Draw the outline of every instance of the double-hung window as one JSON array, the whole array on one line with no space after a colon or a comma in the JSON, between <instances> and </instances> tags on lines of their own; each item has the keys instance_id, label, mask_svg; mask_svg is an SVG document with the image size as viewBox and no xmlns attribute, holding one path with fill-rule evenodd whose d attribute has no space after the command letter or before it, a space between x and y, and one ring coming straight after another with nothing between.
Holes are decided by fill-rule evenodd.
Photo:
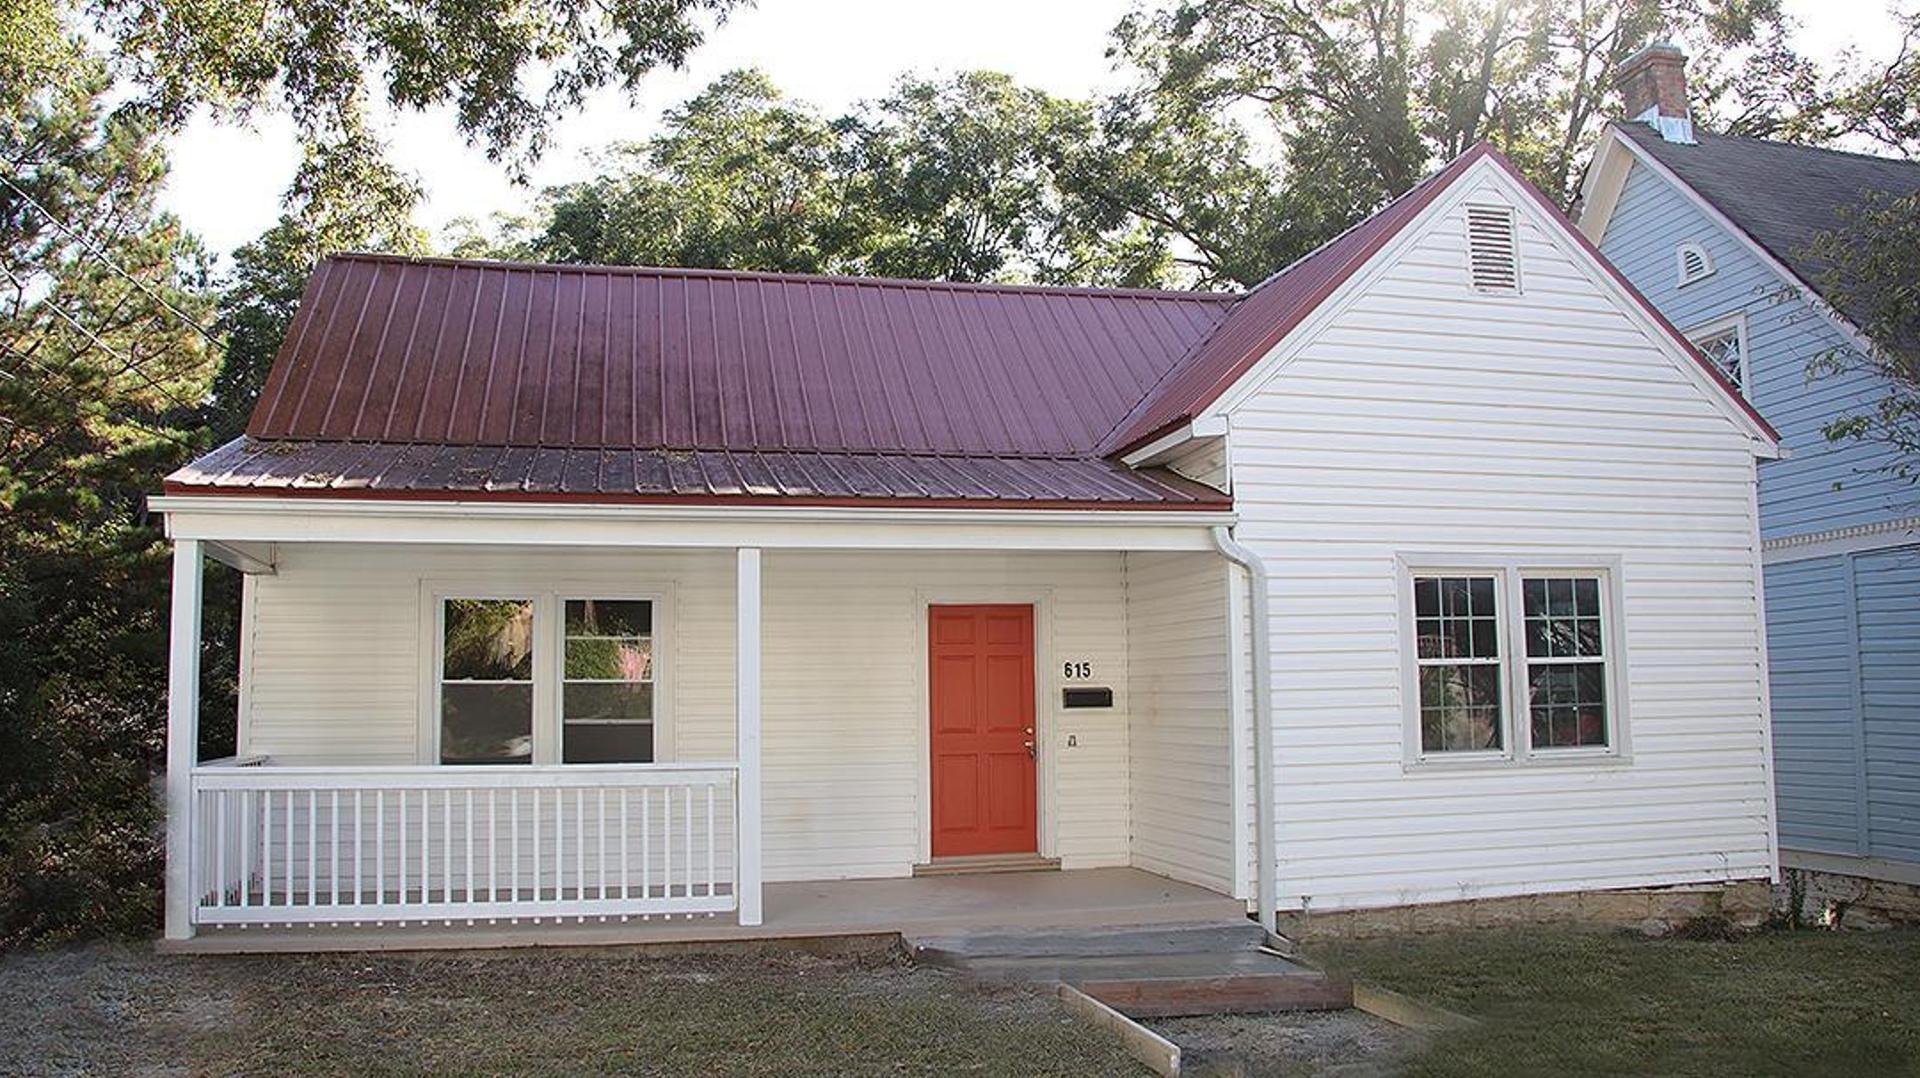
<instances>
[{"instance_id":1,"label":"double-hung window","mask_svg":"<svg viewBox=\"0 0 1920 1078\"><path fill-rule=\"evenodd\" d=\"M441 764L592 764L653 762L657 752L658 602L651 598L598 598L558 592L538 592L519 597L434 595L437 649L431 719L434 755Z\"/></svg>"},{"instance_id":2,"label":"double-hung window","mask_svg":"<svg viewBox=\"0 0 1920 1078\"><path fill-rule=\"evenodd\" d=\"M1624 731L1613 567L1553 568L1488 563L1485 567L1405 566L1406 626L1410 629L1408 751L1410 762L1522 762L1588 756L1618 756Z\"/></svg>"},{"instance_id":3,"label":"double-hung window","mask_svg":"<svg viewBox=\"0 0 1920 1078\"><path fill-rule=\"evenodd\" d=\"M535 605L532 599L449 598L442 600L439 693L440 761L445 764L515 764L533 761Z\"/></svg>"},{"instance_id":4,"label":"double-hung window","mask_svg":"<svg viewBox=\"0 0 1920 1078\"><path fill-rule=\"evenodd\" d=\"M645 762L653 759L654 658L652 634L653 603L645 600L565 599L564 604L564 650L561 707L561 760L566 763Z\"/></svg>"}]
</instances>

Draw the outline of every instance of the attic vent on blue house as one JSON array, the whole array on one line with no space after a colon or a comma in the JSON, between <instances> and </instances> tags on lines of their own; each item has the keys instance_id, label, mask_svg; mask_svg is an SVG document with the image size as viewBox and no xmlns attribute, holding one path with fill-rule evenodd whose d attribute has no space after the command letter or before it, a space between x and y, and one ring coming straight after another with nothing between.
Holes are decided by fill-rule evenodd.
<instances>
[{"instance_id":1,"label":"attic vent on blue house","mask_svg":"<svg viewBox=\"0 0 1920 1078\"><path fill-rule=\"evenodd\" d=\"M1712 275L1715 271L1715 266L1710 256L1702 246L1693 242L1684 242L1676 246L1677 284L1683 286Z\"/></svg>"},{"instance_id":2,"label":"attic vent on blue house","mask_svg":"<svg viewBox=\"0 0 1920 1078\"><path fill-rule=\"evenodd\" d=\"M1487 205L1468 205L1466 209L1470 270L1473 287L1480 292L1504 294L1518 293L1520 287L1517 243L1513 209L1507 206Z\"/></svg>"}]
</instances>

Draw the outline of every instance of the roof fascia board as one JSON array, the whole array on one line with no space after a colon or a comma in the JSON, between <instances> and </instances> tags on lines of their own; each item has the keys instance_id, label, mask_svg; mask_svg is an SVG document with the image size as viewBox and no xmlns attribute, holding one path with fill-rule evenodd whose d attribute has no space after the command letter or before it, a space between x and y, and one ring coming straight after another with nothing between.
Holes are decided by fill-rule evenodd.
<instances>
[{"instance_id":1,"label":"roof fascia board","mask_svg":"<svg viewBox=\"0 0 1920 1078\"><path fill-rule=\"evenodd\" d=\"M855 549L1212 550L1209 528L1235 522L1233 512L829 508L637 506L169 495L151 498L148 506L165 514L169 537L233 543L321 542L451 545Z\"/></svg>"},{"instance_id":2,"label":"roof fascia board","mask_svg":"<svg viewBox=\"0 0 1920 1078\"><path fill-rule=\"evenodd\" d=\"M1615 124L1610 123L1595 150L1583 180L1580 195L1580 217L1576 224L1587 238L1596 245L1601 243L1623 191L1634 158L1620 147L1626 136L1619 133Z\"/></svg>"},{"instance_id":3,"label":"roof fascia board","mask_svg":"<svg viewBox=\"0 0 1920 1078\"><path fill-rule=\"evenodd\" d=\"M1716 206L1677 174L1635 143L1622 130L1609 126L1610 140L1624 146L1634 161L1643 164L1679 191L1692 205L1725 231L1790 287L1811 307L1827 319L1856 349L1869 354L1874 350L1871 341L1848 319L1824 299L1810 283L1802 279Z\"/></svg>"},{"instance_id":4,"label":"roof fascia board","mask_svg":"<svg viewBox=\"0 0 1920 1078\"><path fill-rule=\"evenodd\" d=\"M1228 424L1224 415L1207 415L1184 424L1122 456L1121 461L1129 467L1136 468L1157 464L1167 455L1193 441L1223 436L1228 433Z\"/></svg>"},{"instance_id":5,"label":"roof fascia board","mask_svg":"<svg viewBox=\"0 0 1920 1078\"><path fill-rule=\"evenodd\" d=\"M1705 361L1692 352L1678 331L1661 320L1646 303L1628 291L1591 246L1564 218L1550 212L1547 202L1492 155L1486 155L1466 169L1371 258L1207 409L1207 418L1227 416L1276 376L1329 324L1353 304L1407 247L1425 235L1434 220L1447 216L1484 177L1504 188L1519 213L1526 214L1647 336L1753 443L1755 456L1770 459L1778 455L1778 436L1737 402L1731 389L1715 381Z\"/></svg>"}]
</instances>

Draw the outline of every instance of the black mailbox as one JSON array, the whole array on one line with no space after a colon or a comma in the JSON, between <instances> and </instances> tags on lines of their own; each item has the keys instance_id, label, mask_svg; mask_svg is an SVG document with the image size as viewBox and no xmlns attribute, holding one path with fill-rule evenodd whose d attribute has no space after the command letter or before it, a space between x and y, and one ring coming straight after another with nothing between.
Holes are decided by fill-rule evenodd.
<instances>
[{"instance_id":1,"label":"black mailbox","mask_svg":"<svg viewBox=\"0 0 1920 1078\"><path fill-rule=\"evenodd\" d=\"M1068 687L1063 689L1063 708L1070 709L1099 708L1113 708L1113 689L1105 687Z\"/></svg>"}]
</instances>

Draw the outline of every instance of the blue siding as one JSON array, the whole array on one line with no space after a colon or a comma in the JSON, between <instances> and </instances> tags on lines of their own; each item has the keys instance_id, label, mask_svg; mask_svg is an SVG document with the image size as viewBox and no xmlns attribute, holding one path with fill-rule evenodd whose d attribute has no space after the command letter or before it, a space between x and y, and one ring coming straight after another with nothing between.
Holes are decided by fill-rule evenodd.
<instances>
[{"instance_id":1,"label":"blue siding","mask_svg":"<svg viewBox=\"0 0 1920 1078\"><path fill-rule=\"evenodd\" d=\"M1850 855L1862 853L1861 733L1856 710L1856 631L1850 611L1850 560L1845 555L1766 566L1765 583L1780 844L1790 848Z\"/></svg>"},{"instance_id":2,"label":"blue siding","mask_svg":"<svg viewBox=\"0 0 1920 1078\"><path fill-rule=\"evenodd\" d=\"M1879 470L1891 456L1876 444L1828 443L1821 429L1827 422L1879 397L1879 379L1862 372L1808 381L1808 362L1846 342L1832 323L1786 289L1789 284L1699 210L1682 192L1636 161L1600 245L1602 252L1673 322L1684 330L1742 311L1748 322L1747 392L1754 405L1780 431L1791 457L1762 465L1760 494L1763 535L1774 538L1899 519L1914 513L1914 492ZM1715 262L1715 274L1682 287L1676 282L1675 247L1688 239L1703 245Z\"/></svg>"},{"instance_id":3,"label":"blue siding","mask_svg":"<svg viewBox=\"0 0 1920 1078\"><path fill-rule=\"evenodd\" d=\"M1920 862L1920 545L1856 554L1853 566L1858 613L1862 707L1865 748L1868 849L1870 856Z\"/></svg>"}]
</instances>

